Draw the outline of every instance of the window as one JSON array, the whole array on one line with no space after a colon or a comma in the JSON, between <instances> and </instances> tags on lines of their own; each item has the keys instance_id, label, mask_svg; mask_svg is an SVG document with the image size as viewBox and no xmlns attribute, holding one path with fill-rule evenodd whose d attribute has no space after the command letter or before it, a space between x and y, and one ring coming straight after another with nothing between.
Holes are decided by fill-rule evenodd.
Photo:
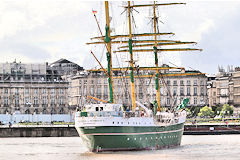
<instances>
[{"instance_id":1,"label":"window","mask_svg":"<svg viewBox=\"0 0 240 160\"><path fill-rule=\"evenodd\" d=\"M97 87L97 95L101 95L101 87Z\"/></svg>"},{"instance_id":2,"label":"window","mask_svg":"<svg viewBox=\"0 0 240 160\"><path fill-rule=\"evenodd\" d=\"M8 94L8 89L6 87L4 90L5 95L6 94Z\"/></svg>"},{"instance_id":3,"label":"window","mask_svg":"<svg viewBox=\"0 0 240 160\"><path fill-rule=\"evenodd\" d=\"M47 97L45 96L43 96L42 103L44 105L48 104L47 103Z\"/></svg>"},{"instance_id":4,"label":"window","mask_svg":"<svg viewBox=\"0 0 240 160\"><path fill-rule=\"evenodd\" d=\"M64 89L61 88L60 90L60 94L64 94Z\"/></svg>"},{"instance_id":5,"label":"window","mask_svg":"<svg viewBox=\"0 0 240 160\"><path fill-rule=\"evenodd\" d=\"M194 80L194 85L197 85L197 80Z\"/></svg>"},{"instance_id":6,"label":"window","mask_svg":"<svg viewBox=\"0 0 240 160\"><path fill-rule=\"evenodd\" d=\"M170 85L171 84L170 80L167 80L167 85Z\"/></svg>"},{"instance_id":7,"label":"window","mask_svg":"<svg viewBox=\"0 0 240 160\"><path fill-rule=\"evenodd\" d=\"M4 97L4 105L8 105L8 97Z\"/></svg>"},{"instance_id":8,"label":"window","mask_svg":"<svg viewBox=\"0 0 240 160\"><path fill-rule=\"evenodd\" d=\"M197 103L197 98L195 96L194 101L195 106Z\"/></svg>"},{"instance_id":9,"label":"window","mask_svg":"<svg viewBox=\"0 0 240 160\"><path fill-rule=\"evenodd\" d=\"M93 95L94 93L94 88L92 86L90 89L90 95Z\"/></svg>"},{"instance_id":10,"label":"window","mask_svg":"<svg viewBox=\"0 0 240 160\"><path fill-rule=\"evenodd\" d=\"M139 86L139 93L142 94L143 92L142 88L143 87Z\"/></svg>"},{"instance_id":11,"label":"window","mask_svg":"<svg viewBox=\"0 0 240 160\"><path fill-rule=\"evenodd\" d=\"M43 94L46 94L46 89L43 89Z\"/></svg>"},{"instance_id":12,"label":"window","mask_svg":"<svg viewBox=\"0 0 240 160\"><path fill-rule=\"evenodd\" d=\"M55 89L51 89L51 94L55 94Z\"/></svg>"},{"instance_id":13,"label":"window","mask_svg":"<svg viewBox=\"0 0 240 160\"><path fill-rule=\"evenodd\" d=\"M82 80L79 80L79 84L82 84Z\"/></svg>"},{"instance_id":14,"label":"window","mask_svg":"<svg viewBox=\"0 0 240 160\"><path fill-rule=\"evenodd\" d=\"M167 105L170 105L170 98L167 98Z\"/></svg>"},{"instance_id":15,"label":"window","mask_svg":"<svg viewBox=\"0 0 240 160\"><path fill-rule=\"evenodd\" d=\"M34 89L34 94L37 94L38 93L38 89Z\"/></svg>"},{"instance_id":16,"label":"window","mask_svg":"<svg viewBox=\"0 0 240 160\"><path fill-rule=\"evenodd\" d=\"M87 84L87 80L84 80L84 84Z\"/></svg>"},{"instance_id":17,"label":"window","mask_svg":"<svg viewBox=\"0 0 240 160\"><path fill-rule=\"evenodd\" d=\"M180 85L184 85L184 81L182 79L180 82Z\"/></svg>"},{"instance_id":18,"label":"window","mask_svg":"<svg viewBox=\"0 0 240 160\"><path fill-rule=\"evenodd\" d=\"M173 90L173 96L177 95L177 87L174 87Z\"/></svg>"},{"instance_id":19,"label":"window","mask_svg":"<svg viewBox=\"0 0 240 160\"><path fill-rule=\"evenodd\" d=\"M213 92L213 96L216 96L216 92Z\"/></svg>"},{"instance_id":20,"label":"window","mask_svg":"<svg viewBox=\"0 0 240 160\"><path fill-rule=\"evenodd\" d=\"M101 79L97 79L97 84L101 84Z\"/></svg>"},{"instance_id":21,"label":"window","mask_svg":"<svg viewBox=\"0 0 240 160\"><path fill-rule=\"evenodd\" d=\"M34 97L34 105L37 105L38 103L38 97Z\"/></svg>"},{"instance_id":22,"label":"window","mask_svg":"<svg viewBox=\"0 0 240 160\"><path fill-rule=\"evenodd\" d=\"M194 87L194 95L197 95L197 87Z\"/></svg>"},{"instance_id":23,"label":"window","mask_svg":"<svg viewBox=\"0 0 240 160\"><path fill-rule=\"evenodd\" d=\"M148 79L146 79L145 82L146 85L149 85L150 84L150 80Z\"/></svg>"},{"instance_id":24,"label":"window","mask_svg":"<svg viewBox=\"0 0 240 160\"><path fill-rule=\"evenodd\" d=\"M59 102L60 105L63 105L64 103L64 97L60 97Z\"/></svg>"},{"instance_id":25,"label":"window","mask_svg":"<svg viewBox=\"0 0 240 160\"><path fill-rule=\"evenodd\" d=\"M201 95L204 95L204 89L205 88L201 87Z\"/></svg>"},{"instance_id":26,"label":"window","mask_svg":"<svg viewBox=\"0 0 240 160\"><path fill-rule=\"evenodd\" d=\"M108 95L108 87L106 86L104 86L104 94L105 96ZM120 88L120 87L119 86L119 88Z\"/></svg>"},{"instance_id":27,"label":"window","mask_svg":"<svg viewBox=\"0 0 240 160\"><path fill-rule=\"evenodd\" d=\"M17 88L15 88L15 94L18 94L19 93L19 89Z\"/></svg>"},{"instance_id":28,"label":"window","mask_svg":"<svg viewBox=\"0 0 240 160\"><path fill-rule=\"evenodd\" d=\"M180 95L183 96L184 96L184 88L182 86L180 89Z\"/></svg>"},{"instance_id":29,"label":"window","mask_svg":"<svg viewBox=\"0 0 240 160\"><path fill-rule=\"evenodd\" d=\"M29 99L29 97L25 97L25 104L30 104Z\"/></svg>"},{"instance_id":30,"label":"window","mask_svg":"<svg viewBox=\"0 0 240 160\"><path fill-rule=\"evenodd\" d=\"M173 82L173 85L177 85L177 81L175 79Z\"/></svg>"},{"instance_id":31,"label":"window","mask_svg":"<svg viewBox=\"0 0 240 160\"><path fill-rule=\"evenodd\" d=\"M29 89L27 87L25 90L25 94L29 94Z\"/></svg>"},{"instance_id":32,"label":"window","mask_svg":"<svg viewBox=\"0 0 240 160\"><path fill-rule=\"evenodd\" d=\"M204 85L203 80L201 80L200 83L200 85Z\"/></svg>"},{"instance_id":33,"label":"window","mask_svg":"<svg viewBox=\"0 0 240 160\"><path fill-rule=\"evenodd\" d=\"M94 80L91 80L90 83L93 84L94 84Z\"/></svg>"},{"instance_id":34,"label":"window","mask_svg":"<svg viewBox=\"0 0 240 160\"><path fill-rule=\"evenodd\" d=\"M104 79L104 84L107 84L108 82L108 80L106 79Z\"/></svg>"},{"instance_id":35,"label":"window","mask_svg":"<svg viewBox=\"0 0 240 160\"><path fill-rule=\"evenodd\" d=\"M17 95L15 98L15 105L19 105L19 97Z\"/></svg>"},{"instance_id":36,"label":"window","mask_svg":"<svg viewBox=\"0 0 240 160\"><path fill-rule=\"evenodd\" d=\"M53 96L51 96L51 103L52 105L55 104L55 97Z\"/></svg>"},{"instance_id":37,"label":"window","mask_svg":"<svg viewBox=\"0 0 240 160\"><path fill-rule=\"evenodd\" d=\"M187 87L187 95L190 95L190 87Z\"/></svg>"},{"instance_id":38,"label":"window","mask_svg":"<svg viewBox=\"0 0 240 160\"><path fill-rule=\"evenodd\" d=\"M187 80L187 85L191 85L191 81L189 80Z\"/></svg>"}]
</instances>

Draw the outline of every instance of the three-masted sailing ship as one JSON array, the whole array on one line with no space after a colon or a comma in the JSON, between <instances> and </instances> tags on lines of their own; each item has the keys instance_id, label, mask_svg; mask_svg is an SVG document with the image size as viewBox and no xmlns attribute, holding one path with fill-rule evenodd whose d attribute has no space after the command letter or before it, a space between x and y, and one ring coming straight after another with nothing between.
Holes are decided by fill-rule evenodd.
<instances>
[{"instance_id":1,"label":"three-masted sailing ship","mask_svg":"<svg viewBox=\"0 0 240 160\"><path fill-rule=\"evenodd\" d=\"M165 112L160 111L160 90L159 79L164 74L160 71L167 68L159 67L158 56L158 52L169 51L191 51L200 50L202 49L188 48L175 48L163 49L159 46L189 44L196 43L194 42L184 42L172 40L164 40L157 38L162 35L170 35L174 33L159 33L157 30L157 23L156 8L160 6L183 4L185 3L157 3L136 5L128 1L127 6L124 6L128 14L128 30L129 34L125 35L110 35L110 18L107 0L105 3L105 12L106 18L105 35L92 38L99 40L96 42L92 42L87 44L104 44L107 50L108 69L103 68L96 70L99 71L105 72L108 78L109 88L109 94L110 100L108 101L100 100L103 102L99 104L89 104L85 105L83 110L78 110L75 115L75 126L81 138L90 151L96 152L105 151L139 150L158 149L171 147L180 145L183 132L184 124L186 117L186 112L182 109L188 104L188 99L184 99L181 104L171 111ZM133 54L136 52L149 52L155 55L155 67L138 67L137 70L151 70L156 73L153 75L141 75L155 77L156 101L152 110L136 100L134 79L135 79L136 66L134 66ZM130 67L124 68L129 70L130 75L129 76L131 84L131 93L132 105L128 107L130 110L125 109L122 104L116 104L114 98L113 77L114 79L113 71L121 70L121 68L112 68L112 53L117 53L120 52L124 52L129 53L130 61L129 59ZM138 34L132 33L132 12L134 7L149 7L153 9L153 22L154 32ZM119 47L117 51L112 51L111 45L117 43L121 43L125 46ZM144 39L140 40L132 39L135 37L155 37L149 40ZM175 67L169 67L170 69ZM96 19L95 12L94 15Z\"/></svg>"}]
</instances>

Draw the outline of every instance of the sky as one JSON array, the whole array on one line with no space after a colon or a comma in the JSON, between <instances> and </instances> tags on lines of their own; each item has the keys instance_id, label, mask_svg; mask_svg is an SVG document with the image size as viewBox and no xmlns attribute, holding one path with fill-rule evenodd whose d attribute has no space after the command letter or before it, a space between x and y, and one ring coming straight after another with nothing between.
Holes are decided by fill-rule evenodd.
<instances>
[{"instance_id":1,"label":"sky","mask_svg":"<svg viewBox=\"0 0 240 160\"><path fill-rule=\"evenodd\" d=\"M43 63L47 62L51 63L61 58L65 58L78 64L88 69L99 66L90 53L91 49L105 67L106 65L104 46L89 46L85 44L92 41L89 38L100 35L96 22L92 14L92 10L97 10L97 16L101 29L104 30L104 1L57 0L0 0L0 62L12 62L16 59L17 62L28 63ZM221 1L213 0L177 1L169 0L166 2L187 2L187 5L172 6L159 8L157 12L160 17L159 28L160 32L174 32L175 36L165 38L172 38L176 40L199 42L196 46L189 46L203 49L203 52L181 52L173 53L167 52L159 54L160 62L187 68L188 69L192 68L208 74L215 74L218 70L218 66L222 66L226 69L228 65L236 66L240 66L239 41L240 34L239 30L240 26L240 1ZM110 1L110 13L112 17L111 26L113 34L127 33L127 23L124 21L126 17L126 13L120 14L124 11L122 7L126 2ZM145 10L137 9L138 12L134 11L135 21L136 26L133 32L149 32L151 27L150 15L149 10ZM140 64L147 64L152 62L153 56L149 55L144 56L139 53L135 57ZM122 55L118 55L118 59L113 63L117 66L119 61L124 61L129 57Z\"/></svg>"}]
</instances>

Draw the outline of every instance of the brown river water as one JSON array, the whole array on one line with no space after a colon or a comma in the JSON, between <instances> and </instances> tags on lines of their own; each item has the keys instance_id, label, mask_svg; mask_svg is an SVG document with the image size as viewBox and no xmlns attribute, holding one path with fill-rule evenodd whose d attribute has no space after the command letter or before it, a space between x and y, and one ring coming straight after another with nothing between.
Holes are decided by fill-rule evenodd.
<instances>
[{"instance_id":1,"label":"brown river water","mask_svg":"<svg viewBox=\"0 0 240 160\"><path fill-rule=\"evenodd\" d=\"M0 160L136 160L159 160L218 160L240 160L240 135L206 135L202 136L196 135L192 136L188 135L184 135L183 137L181 146L174 148L170 149L147 151L121 152L91 153L87 151L79 137L66 137L34 138L0 138Z\"/></svg>"}]
</instances>

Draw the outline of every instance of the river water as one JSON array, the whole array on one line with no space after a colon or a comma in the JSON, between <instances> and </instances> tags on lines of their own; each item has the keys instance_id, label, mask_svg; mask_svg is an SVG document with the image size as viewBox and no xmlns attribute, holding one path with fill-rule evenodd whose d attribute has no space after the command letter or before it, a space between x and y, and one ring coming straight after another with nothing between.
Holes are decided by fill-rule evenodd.
<instances>
[{"instance_id":1,"label":"river water","mask_svg":"<svg viewBox=\"0 0 240 160\"><path fill-rule=\"evenodd\" d=\"M231 160L240 160L240 135L215 135L199 136L193 135L195 136L184 135L182 141L182 145L178 147L172 149L168 149L153 151L116 152L94 153L87 152L87 149L83 145L79 137L67 137L35 138L0 138L0 160L67 160L135 160L133 159L142 160L159 160L157 159L164 160L215 160L224 160L222 159Z\"/></svg>"}]
</instances>

